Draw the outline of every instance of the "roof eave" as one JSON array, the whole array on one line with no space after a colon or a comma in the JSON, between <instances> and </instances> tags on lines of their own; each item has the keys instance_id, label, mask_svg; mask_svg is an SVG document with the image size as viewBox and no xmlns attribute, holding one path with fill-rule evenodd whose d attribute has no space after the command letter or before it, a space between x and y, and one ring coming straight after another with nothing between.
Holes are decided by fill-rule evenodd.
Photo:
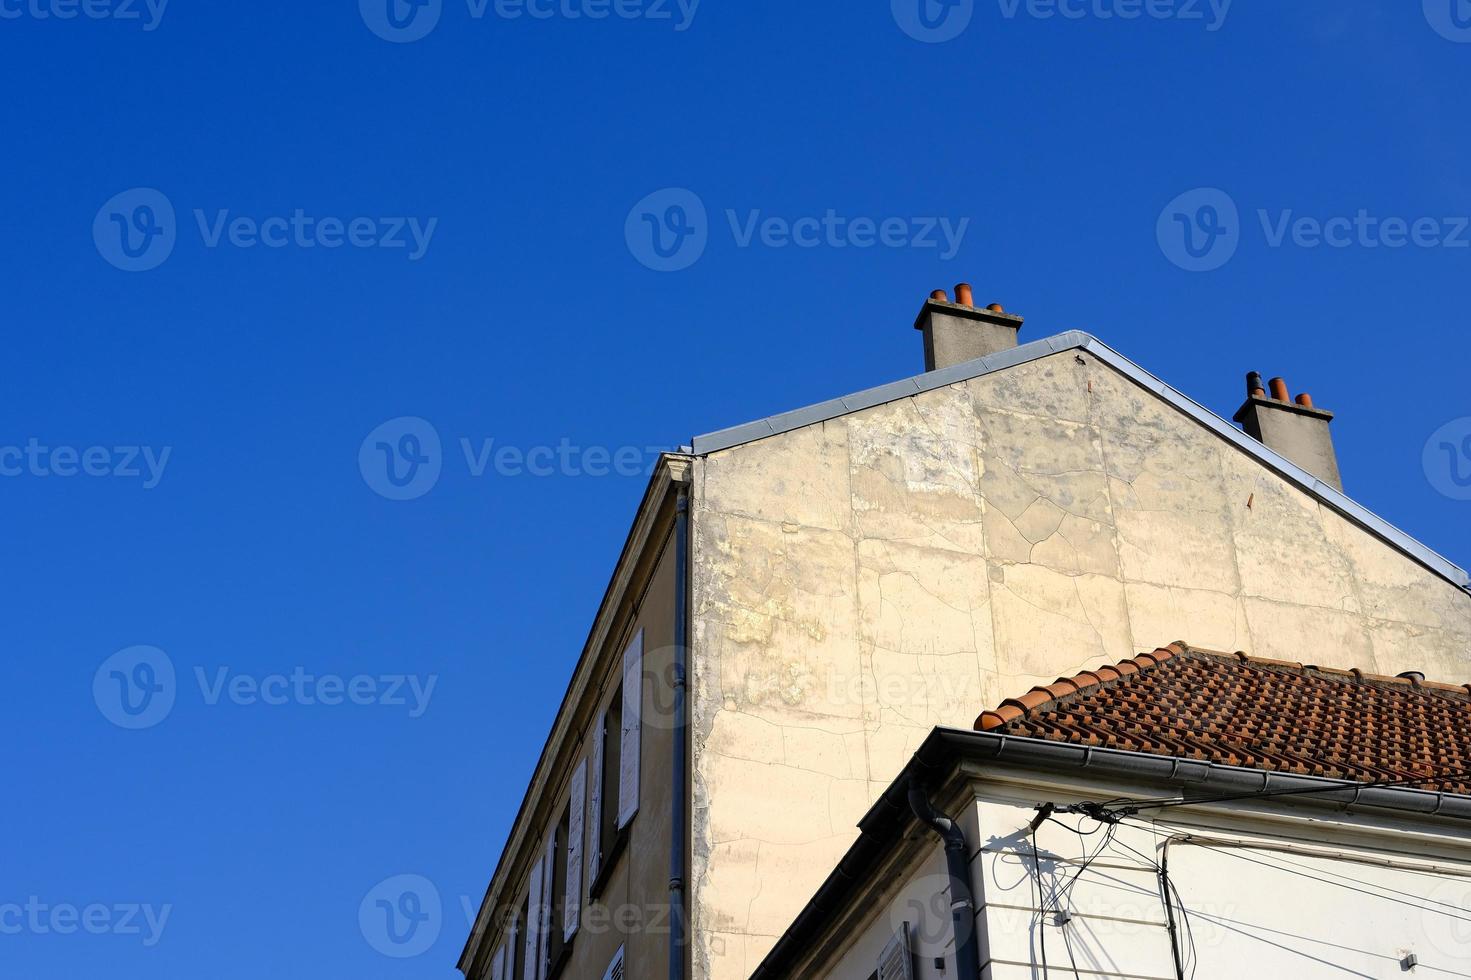
<instances>
[{"instance_id":1,"label":"roof eave","mask_svg":"<svg viewBox=\"0 0 1471 980\"><path fill-rule=\"evenodd\" d=\"M1168 756L1091 747L1019 736L935 727L900 774L858 824L862 834L754 973L751 980L775 980L785 975L822 932L829 917L862 886L888 849L899 839L911 815L903 803L909 781L915 777L935 782L937 776L950 776L961 761L983 762L1013 770L1030 770L1052 774L1086 770L1100 776L1126 778L1133 782L1155 782L1227 795L1293 792L1293 805L1352 811L1392 813L1411 818L1471 820L1471 796L1389 787L1374 787L1344 781L1242 768Z\"/></svg>"}]
</instances>

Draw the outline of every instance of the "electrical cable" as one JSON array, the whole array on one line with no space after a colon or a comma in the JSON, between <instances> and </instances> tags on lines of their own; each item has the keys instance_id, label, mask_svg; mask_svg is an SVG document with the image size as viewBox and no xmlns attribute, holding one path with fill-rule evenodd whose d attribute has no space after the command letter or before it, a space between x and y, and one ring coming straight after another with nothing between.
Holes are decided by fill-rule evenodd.
<instances>
[{"instance_id":1,"label":"electrical cable","mask_svg":"<svg viewBox=\"0 0 1471 980\"><path fill-rule=\"evenodd\" d=\"M1039 925L1038 932L1040 951L1044 978L1048 977L1048 962L1046 950L1046 939L1044 914L1045 897L1043 891L1040 863L1040 856L1036 843L1035 829L1030 836L1030 840L1033 857L1032 870L1032 877L1035 882L1037 894L1038 920Z\"/></svg>"}]
</instances>

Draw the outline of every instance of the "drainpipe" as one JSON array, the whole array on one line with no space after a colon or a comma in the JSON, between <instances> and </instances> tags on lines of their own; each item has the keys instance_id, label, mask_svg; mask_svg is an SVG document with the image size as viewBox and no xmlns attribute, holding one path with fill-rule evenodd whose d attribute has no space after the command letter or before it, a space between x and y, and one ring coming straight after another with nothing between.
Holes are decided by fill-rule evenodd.
<instances>
[{"instance_id":1,"label":"drainpipe","mask_svg":"<svg viewBox=\"0 0 1471 980\"><path fill-rule=\"evenodd\" d=\"M677 492L675 540L676 586L674 625L673 707L674 737L672 774L673 778L669 894L670 907L669 980L683 980L685 973L686 933L685 877L686 835L686 807L688 792L688 727L687 682L689 565L689 505L688 486L681 484Z\"/></svg>"},{"instance_id":2,"label":"drainpipe","mask_svg":"<svg viewBox=\"0 0 1471 980\"><path fill-rule=\"evenodd\" d=\"M980 961L977 932L975 926L976 912L969 867L969 848L963 831L957 822L936 810L927 797L923 786L917 778L911 777L908 787L908 800L913 814L943 840L948 870L952 920L956 946L957 977L961 980L977 980L980 974Z\"/></svg>"}]
</instances>

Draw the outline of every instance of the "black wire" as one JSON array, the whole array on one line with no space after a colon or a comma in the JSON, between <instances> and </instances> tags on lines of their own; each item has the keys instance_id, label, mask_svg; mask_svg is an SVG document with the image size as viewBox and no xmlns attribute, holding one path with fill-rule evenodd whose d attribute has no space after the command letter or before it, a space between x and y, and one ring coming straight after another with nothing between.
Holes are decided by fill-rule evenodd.
<instances>
[{"instance_id":1,"label":"black wire","mask_svg":"<svg viewBox=\"0 0 1471 980\"><path fill-rule=\"evenodd\" d=\"M1353 878L1323 869L1287 862L1277 864L1242 854L1238 851L1252 849L1249 845L1239 848L1215 846L1199 839L1187 837L1180 841L1263 867L1345 889L1387 902L1465 922L1471 923L1471 918L1453 913L1463 913L1467 910L1456 905ZM1443 911L1415 902L1390 897L1395 895L1411 898L1418 898L1449 911ZM1325 856L1324 860L1333 860Z\"/></svg>"},{"instance_id":2,"label":"black wire","mask_svg":"<svg viewBox=\"0 0 1471 980\"><path fill-rule=\"evenodd\" d=\"M1038 932L1044 979L1049 975L1048 964L1046 949L1044 899L1040 866L1040 856L1036 843L1035 830L1030 839L1033 858L1032 869L1037 891L1038 913L1039 925Z\"/></svg>"}]
</instances>

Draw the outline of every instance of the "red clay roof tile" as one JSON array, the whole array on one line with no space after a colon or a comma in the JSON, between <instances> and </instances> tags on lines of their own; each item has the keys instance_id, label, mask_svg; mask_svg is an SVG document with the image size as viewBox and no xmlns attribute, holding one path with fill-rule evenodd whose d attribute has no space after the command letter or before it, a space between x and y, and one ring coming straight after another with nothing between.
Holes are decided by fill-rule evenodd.
<instances>
[{"instance_id":1,"label":"red clay roof tile","mask_svg":"<svg viewBox=\"0 0 1471 980\"><path fill-rule=\"evenodd\" d=\"M1197 650L1181 643L1037 688L977 718L977 730L1189 758L1298 774L1362 781L1424 779L1421 788L1471 795L1471 685L1453 685L1308 666L1292 662Z\"/></svg>"}]
</instances>

